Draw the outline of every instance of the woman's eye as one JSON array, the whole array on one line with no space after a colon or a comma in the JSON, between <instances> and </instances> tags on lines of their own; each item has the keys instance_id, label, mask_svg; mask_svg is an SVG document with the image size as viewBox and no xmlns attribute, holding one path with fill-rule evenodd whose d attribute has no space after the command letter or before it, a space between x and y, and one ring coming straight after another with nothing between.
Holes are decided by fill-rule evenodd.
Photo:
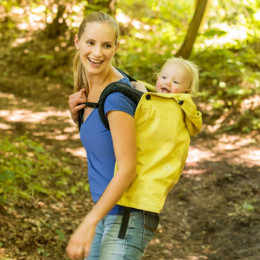
<instances>
[{"instance_id":1,"label":"woman's eye","mask_svg":"<svg viewBox=\"0 0 260 260\"><path fill-rule=\"evenodd\" d=\"M177 81L173 81L173 83L178 84L180 83Z\"/></svg>"},{"instance_id":2,"label":"woman's eye","mask_svg":"<svg viewBox=\"0 0 260 260\"><path fill-rule=\"evenodd\" d=\"M104 47L107 48L107 49L112 47L112 45L110 44L105 44Z\"/></svg>"},{"instance_id":3,"label":"woman's eye","mask_svg":"<svg viewBox=\"0 0 260 260\"><path fill-rule=\"evenodd\" d=\"M93 46L94 44L95 43L91 41L87 41L86 44L90 46Z\"/></svg>"},{"instance_id":4,"label":"woman's eye","mask_svg":"<svg viewBox=\"0 0 260 260\"><path fill-rule=\"evenodd\" d=\"M160 76L163 78L161 79L166 79L168 77L164 76Z\"/></svg>"}]
</instances>

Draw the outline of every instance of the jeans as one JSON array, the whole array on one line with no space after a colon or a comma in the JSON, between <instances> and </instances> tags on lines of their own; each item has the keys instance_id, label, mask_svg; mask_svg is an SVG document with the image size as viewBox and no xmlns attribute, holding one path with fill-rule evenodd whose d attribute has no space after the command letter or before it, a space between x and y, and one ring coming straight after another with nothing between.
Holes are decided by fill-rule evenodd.
<instances>
[{"instance_id":1,"label":"jeans","mask_svg":"<svg viewBox=\"0 0 260 260\"><path fill-rule=\"evenodd\" d=\"M126 234L125 239L118 238L118 234L121 226L122 219L122 215L108 215L99 222L97 226L95 235L92 244L89 257L84 260L139 260L143 255L146 248L153 237L159 222L159 215L151 215L146 213L142 211L135 211L130 213L130 217Z\"/></svg>"}]
</instances>

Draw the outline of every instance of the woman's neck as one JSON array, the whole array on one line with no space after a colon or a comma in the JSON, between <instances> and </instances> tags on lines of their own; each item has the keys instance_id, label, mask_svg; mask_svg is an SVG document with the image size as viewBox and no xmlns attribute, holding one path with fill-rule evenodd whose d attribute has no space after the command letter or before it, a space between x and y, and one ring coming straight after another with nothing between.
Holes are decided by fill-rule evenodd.
<instances>
[{"instance_id":1,"label":"woman's neck","mask_svg":"<svg viewBox=\"0 0 260 260\"><path fill-rule=\"evenodd\" d=\"M88 85L89 89L88 100L91 101L98 100L100 95L106 86L113 82L117 81L122 78L124 76L113 67L111 66L109 69L101 74L97 75L88 75Z\"/></svg>"},{"instance_id":2,"label":"woman's neck","mask_svg":"<svg viewBox=\"0 0 260 260\"><path fill-rule=\"evenodd\" d=\"M103 89L109 84L112 82L119 80L121 75L120 72L118 75L118 71L115 68L111 66L106 71L101 74L95 75L87 75L89 88L89 91L91 91L95 89Z\"/></svg>"}]
</instances>

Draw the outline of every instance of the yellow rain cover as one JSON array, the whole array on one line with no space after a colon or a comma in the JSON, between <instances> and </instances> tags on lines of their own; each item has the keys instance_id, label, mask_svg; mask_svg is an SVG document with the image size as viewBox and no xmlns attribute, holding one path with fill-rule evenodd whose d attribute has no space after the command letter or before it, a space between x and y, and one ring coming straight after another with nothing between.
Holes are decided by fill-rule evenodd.
<instances>
[{"instance_id":1,"label":"yellow rain cover","mask_svg":"<svg viewBox=\"0 0 260 260\"><path fill-rule=\"evenodd\" d=\"M175 94L153 93L144 93L136 109L135 118L137 134L137 176L131 186L123 195L117 204L158 213L162 210L167 195L178 181L184 167L188 153L190 142L190 135L196 135L200 131L202 124L202 119L201 114L197 109L189 94Z\"/></svg>"}]
</instances>

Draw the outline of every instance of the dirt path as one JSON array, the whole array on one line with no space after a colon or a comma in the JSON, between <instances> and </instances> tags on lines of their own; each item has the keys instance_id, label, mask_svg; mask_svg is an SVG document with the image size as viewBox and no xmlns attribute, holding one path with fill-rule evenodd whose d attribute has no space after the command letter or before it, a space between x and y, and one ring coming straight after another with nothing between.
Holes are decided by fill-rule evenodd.
<instances>
[{"instance_id":1,"label":"dirt path","mask_svg":"<svg viewBox=\"0 0 260 260\"><path fill-rule=\"evenodd\" d=\"M260 176L259 163L260 153L258 145L260 140L256 136L224 135L214 137L204 132L198 137L193 139L187 163L183 174L179 182L169 196L161 216L160 226L145 255L144 259L164 260L198 260L202 259L217 260L255 260L260 259ZM0 222L1 230L0 259L65 259L64 250L68 236L92 204L87 191L80 190L74 197L61 199L56 203L45 198L35 201L33 205L25 204L14 207L14 211L10 211L7 207L0 207ZM43 144L45 148L60 158L65 158L72 168L74 173L68 188L76 182L85 181L86 168L85 155L78 137L77 127L72 124L66 107L67 103L65 97L69 94L68 90L64 91L62 95L58 95L61 88L45 82L50 88L48 95L39 87L41 98L35 93L31 93L29 99L25 98L27 94L22 95L12 94L7 85L2 85L0 95L0 135L15 137L28 132L29 137ZM56 237L48 238L44 237L45 227L37 232L33 232L33 223L27 221L27 229L23 230L25 218L20 216L28 216L35 221L39 218L40 213L43 221L52 221L65 235L58 243ZM45 248L45 253L39 249Z\"/></svg>"},{"instance_id":2,"label":"dirt path","mask_svg":"<svg viewBox=\"0 0 260 260\"><path fill-rule=\"evenodd\" d=\"M259 168L259 150L251 144L252 138L234 136L223 136L217 139L203 138L196 139L192 144L188 161L184 172L178 184L172 192L169 197L161 217L161 229L150 248L150 259L198 259L223 260L248 259L255 260L260 259L260 197L259 185L260 181ZM152 251L161 252L154 257Z\"/></svg>"}]
</instances>

